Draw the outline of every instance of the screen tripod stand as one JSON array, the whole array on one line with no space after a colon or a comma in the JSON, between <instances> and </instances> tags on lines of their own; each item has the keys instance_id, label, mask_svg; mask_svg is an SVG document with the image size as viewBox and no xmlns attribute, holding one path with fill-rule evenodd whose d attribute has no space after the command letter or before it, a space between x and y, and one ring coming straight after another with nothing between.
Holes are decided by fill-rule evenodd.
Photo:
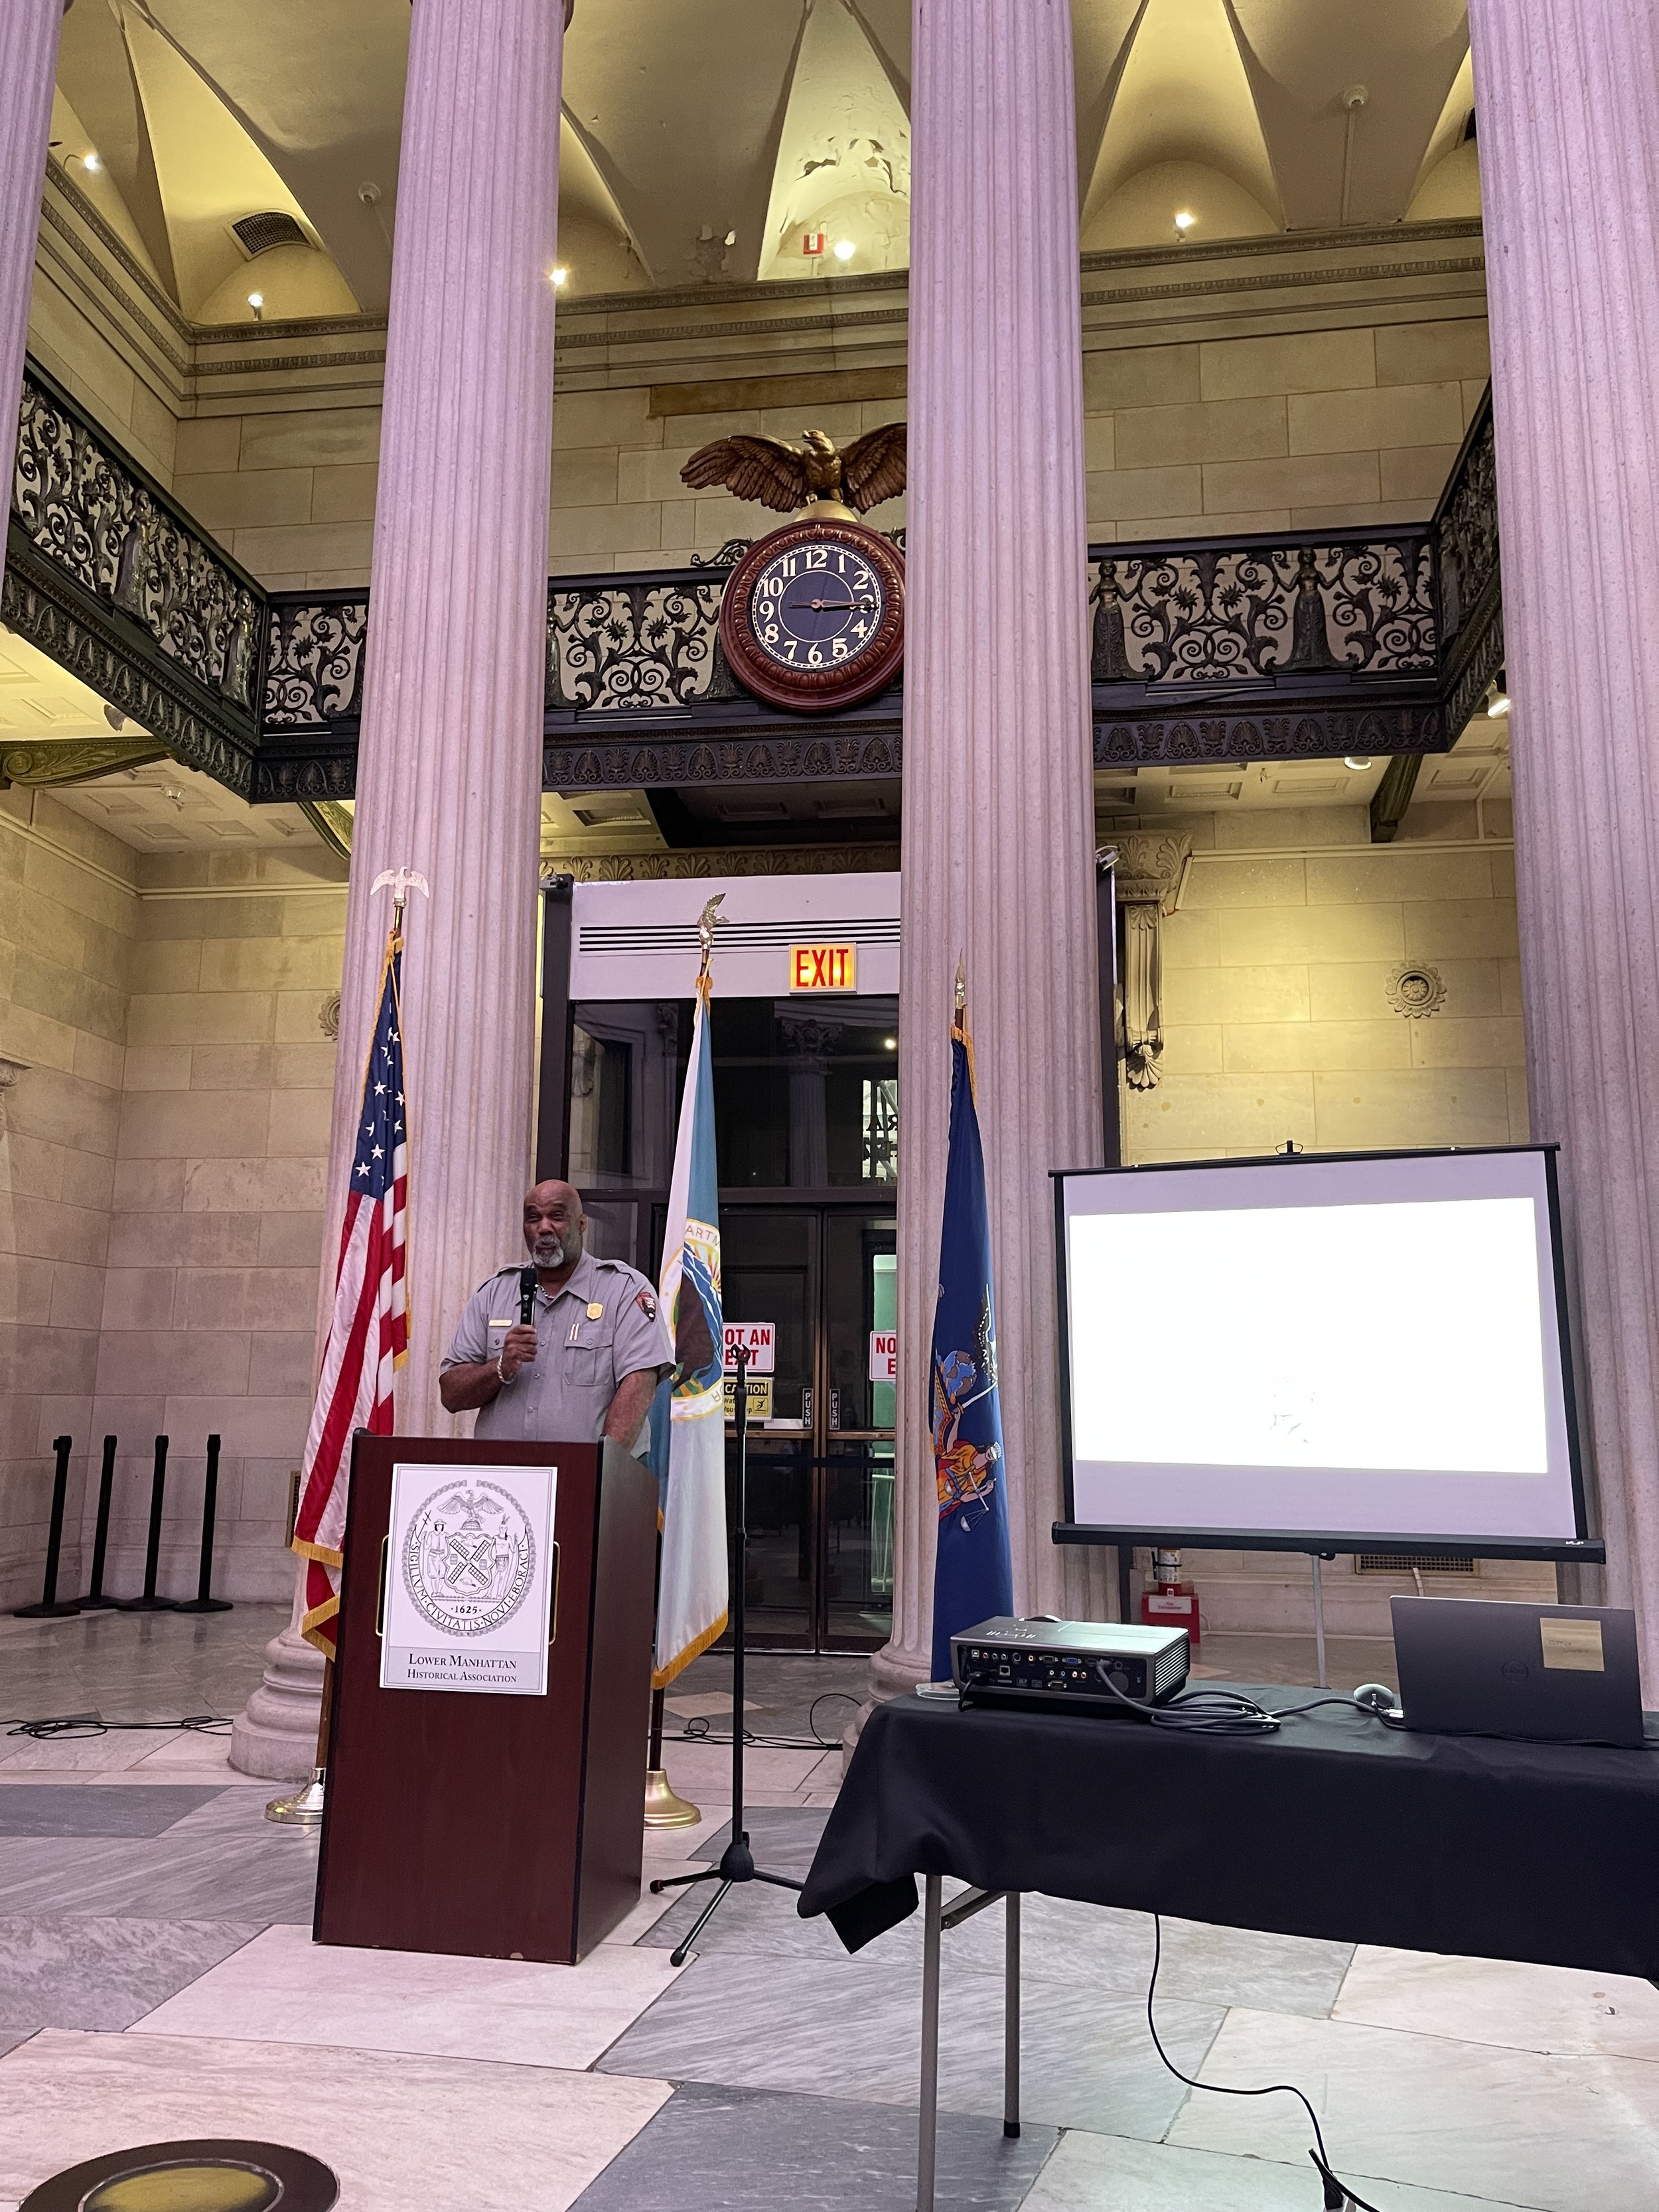
<instances>
[{"instance_id":1,"label":"screen tripod stand","mask_svg":"<svg viewBox=\"0 0 1659 2212\"><path fill-rule=\"evenodd\" d=\"M719 1885L670 1957L672 1966L682 1966L697 1936L732 1887L755 1881L791 1891L801 1891L802 1882L756 1868L744 1822L744 1793L745 1619L747 1551L746 1506L748 1347L738 1345L731 1353L737 1368L735 1415L737 1459L736 1498L731 1548L731 1617L732 1638L732 1769L730 1838L717 1867L650 1881L649 1891L657 1895L674 1887L712 1881Z\"/></svg>"}]
</instances>

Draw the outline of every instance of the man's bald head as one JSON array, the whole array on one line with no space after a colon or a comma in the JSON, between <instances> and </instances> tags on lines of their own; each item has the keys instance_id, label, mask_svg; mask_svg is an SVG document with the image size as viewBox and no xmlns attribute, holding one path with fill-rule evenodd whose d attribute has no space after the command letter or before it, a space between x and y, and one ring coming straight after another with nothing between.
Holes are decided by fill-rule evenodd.
<instances>
[{"instance_id":1,"label":"man's bald head","mask_svg":"<svg viewBox=\"0 0 1659 2212\"><path fill-rule=\"evenodd\" d=\"M525 1244L538 1272L556 1272L573 1267L583 1250L586 1223L580 1195L568 1182L550 1179L538 1183L526 1194L523 1209Z\"/></svg>"}]
</instances>

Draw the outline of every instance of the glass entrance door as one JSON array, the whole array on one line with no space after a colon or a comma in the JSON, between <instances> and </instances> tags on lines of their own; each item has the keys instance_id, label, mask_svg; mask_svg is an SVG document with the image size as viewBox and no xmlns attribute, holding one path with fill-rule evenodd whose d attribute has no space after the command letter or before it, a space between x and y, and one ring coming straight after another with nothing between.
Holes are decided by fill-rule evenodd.
<instances>
[{"instance_id":1,"label":"glass entrance door","mask_svg":"<svg viewBox=\"0 0 1659 2212\"><path fill-rule=\"evenodd\" d=\"M856 1206L779 1206L725 1202L721 1212L723 1306L727 1321L773 1328L774 1374L751 1382L748 1491L750 1639L756 1649L853 1651L878 1648L890 1632L893 1569L894 1432L896 1397L890 1365L896 1297L896 1221L890 1211ZM728 1426L728 1481L735 1481L735 1455Z\"/></svg>"}]
</instances>

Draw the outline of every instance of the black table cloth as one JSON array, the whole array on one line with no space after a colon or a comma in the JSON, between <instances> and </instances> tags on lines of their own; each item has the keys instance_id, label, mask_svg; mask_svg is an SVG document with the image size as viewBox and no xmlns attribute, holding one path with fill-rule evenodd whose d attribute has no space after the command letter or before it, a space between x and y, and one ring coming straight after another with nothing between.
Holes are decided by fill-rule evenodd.
<instances>
[{"instance_id":1,"label":"black table cloth","mask_svg":"<svg viewBox=\"0 0 1659 2212\"><path fill-rule=\"evenodd\" d=\"M871 1714L817 1850L798 1909L826 1916L854 1951L916 1909L916 1874L950 1875L983 1889L1028 1892L1270 1932L1659 1977L1659 1719L1649 1717L1647 1748L1577 1747L1395 1731L1355 1709L1322 1708L1264 1737L1195 1736L1114 1717L975 1710L900 1697ZM1318 1692L1261 1687L1248 1692L1272 1710L1304 1702Z\"/></svg>"}]
</instances>

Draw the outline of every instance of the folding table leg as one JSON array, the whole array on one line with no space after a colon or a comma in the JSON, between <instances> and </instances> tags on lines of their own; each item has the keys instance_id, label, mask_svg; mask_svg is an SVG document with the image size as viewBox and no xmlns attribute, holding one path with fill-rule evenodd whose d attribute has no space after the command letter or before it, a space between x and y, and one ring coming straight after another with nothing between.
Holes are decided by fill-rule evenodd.
<instances>
[{"instance_id":1,"label":"folding table leg","mask_svg":"<svg viewBox=\"0 0 1659 2212\"><path fill-rule=\"evenodd\" d=\"M1020 1899L1018 1892L1009 1891L1006 1897L1005 2009L1005 2104L1003 2133L1007 2139L1020 2136Z\"/></svg>"},{"instance_id":2,"label":"folding table leg","mask_svg":"<svg viewBox=\"0 0 1659 2212\"><path fill-rule=\"evenodd\" d=\"M936 2159L942 1893L942 1878L931 1875L925 1877L921 2045L916 2212L933 2212Z\"/></svg>"}]
</instances>

